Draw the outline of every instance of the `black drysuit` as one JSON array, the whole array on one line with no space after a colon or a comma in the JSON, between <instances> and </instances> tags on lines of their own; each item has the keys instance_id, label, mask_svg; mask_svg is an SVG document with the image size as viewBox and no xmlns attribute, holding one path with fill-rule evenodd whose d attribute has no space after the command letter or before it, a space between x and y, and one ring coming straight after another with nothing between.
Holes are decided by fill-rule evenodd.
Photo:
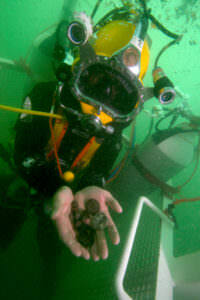
<instances>
[{"instance_id":1,"label":"black drysuit","mask_svg":"<svg viewBox=\"0 0 200 300\"><path fill-rule=\"evenodd\" d=\"M51 137L48 117L36 116L21 114L18 119L16 125L16 136L15 143L14 158L17 169L20 174L30 186L34 188L37 192L33 202L37 199L33 207L36 213L37 221L37 239L41 257L44 266L41 285L44 293L43 299L47 299L52 295L56 273L57 259L63 249L67 250L62 241L59 240L57 231L49 217L44 212L43 205L46 199L50 198L61 185L68 185L60 177L55 159L47 161L45 155L45 148ZM115 160L121 148L121 130L115 127L115 134L101 139L102 143L90 162L89 166L82 171L81 176L76 177L73 183L69 185L72 189L75 192L85 187L93 185L103 187ZM73 161L91 138L90 130L82 130L81 126L74 116L69 116L69 122L67 130L59 148L58 155L62 166L66 171ZM27 213L20 209L0 207L0 245L0 249L6 249L14 239L27 217ZM53 97L57 83L55 82L37 84L25 99L26 106L29 101L30 109L45 112L50 112ZM81 111L79 102L75 99L66 84L63 89L61 96L66 105L77 111ZM69 251L70 261L74 259ZM56 103L56 109L59 108L59 103Z\"/></svg>"},{"instance_id":2,"label":"black drysuit","mask_svg":"<svg viewBox=\"0 0 200 300\"><path fill-rule=\"evenodd\" d=\"M115 160L121 148L121 131L115 127L115 133L104 137L100 137L101 145L86 168L81 171L81 176L79 174L72 184L67 184L60 178L57 165L55 160L47 162L45 158L45 148L51 136L49 125L49 117L28 116L18 119L16 126L17 131L15 145L15 152L14 156L16 164L23 178L34 188L39 192L46 196L51 196L61 185L69 185L72 189L75 192L85 187L93 185L103 187ZM69 115L69 122L67 130L58 151L58 156L65 171L69 169L72 163L80 152L93 136L88 129L82 129L81 124L75 117ZM32 110L50 112L52 103L52 99L56 86L55 82L37 84L28 97L31 104ZM66 85L62 90L61 96L61 100L65 105L78 111L81 110L79 102L75 99ZM56 105L59 109L59 104Z\"/></svg>"}]
</instances>

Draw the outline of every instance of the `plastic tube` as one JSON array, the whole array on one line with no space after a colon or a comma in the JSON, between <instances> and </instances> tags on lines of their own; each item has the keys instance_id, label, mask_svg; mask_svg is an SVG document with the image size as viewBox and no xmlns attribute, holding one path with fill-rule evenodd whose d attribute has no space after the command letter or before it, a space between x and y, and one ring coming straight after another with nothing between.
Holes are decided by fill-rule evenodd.
<instances>
[{"instance_id":1,"label":"plastic tube","mask_svg":"<svg viewBox=\"0 0 200 300\"><path fill-rule=\"evenodd\" d=\"M45 117L49 117L59 119L63 119L63 116L56 114L49 113L37 111L31 110L22 109L9 106L4 105L0 105L0 109L8 111L12 111L12 112L28 114L33 115L41 116Z\"/></svg>"}]
</instances>

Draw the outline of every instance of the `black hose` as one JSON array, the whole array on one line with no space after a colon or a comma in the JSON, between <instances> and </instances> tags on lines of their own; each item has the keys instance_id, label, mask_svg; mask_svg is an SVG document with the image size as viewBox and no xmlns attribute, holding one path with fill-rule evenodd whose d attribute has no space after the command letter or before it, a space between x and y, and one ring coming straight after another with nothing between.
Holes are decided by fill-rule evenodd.
<instances>
[{"instance_id":1,"label":"black hose","mask_svg":"<svg viewBox=\"0 0 200 300\"><path fill-rule=\"evenodd\" d=\"M154 125L154 119L155 118L151 117L151 120L148 132L146 136L140 145L142 145L148 140L151 135Z\"/></svg>"},{"instance_id":2,"label":"black hose","mask_svg":"<svg viewBox=\"0 0 200 300\"><path fill-rule=\"evenodd\" d=\"M170 42L161 49L156 58L154 65L154 69L158 66L158 62L161 56L164 52L166 50L171 46L175 44L179 41L179 38L175 40Z\"/></svg>"},{"instance_id":3,"label":"black hose","mask_svg":"<svg viewBox=\"0 0 200 300\"><path fill-rule=\"evenodd\" d=\"M141 4L142 7L144 11L144 15L148 16L149 13L147 9L146 1L144 0L140 0Z\"/></svg>"},{"instance_id":4,"label":"black hose","mask_svg":"<svg viewBox=\"0 0 200 300\"><path fill-rule=\"evenodd\" d=\"M169 37L170 37L177 40L177 39L181 37L180 36L170 31L163 26L151 13L150 15L151 10L149 9L148 11L147 7L146 2L145 0L140 0L141 4L141 7L142 5L144 11L144 15L149 18L158 29L159 29Z\"/></svg>"},{"instance_id":5,"label":"black hose","mask_svg":"<svg viewBox=\"0 0 200 300\"><path fill-rule=\"evenodd\" d=\"M92 20L95 15L100 5L103 0L98 0L93 10L91 16L91 18Z\"/></svg>"},{"instance_id":6,"label":"black hose","mask_svg":"<svg viewBox=\"0 0 200 300\"><path fill-rule=\"evenodd\" d=\"M148 26L149 24L148 20L148 16L144 14L141 19L142 27L139 37L140 39L144 41L148 30Z\"/></svg>"},{"instance_id":7,"label":"black hose","mask_svg":"<svg viewBox=\"0 0 200 300\"><path fill-rule=\"evenodd\" d=\"M169 123L168 129L172 128L172 127L175 123L179 117L179 115L174 115L171 121L170 120L170 125Z\"/></svg>"},{"instance_id":8,"label":"black hose","mask_svg":"<svg viewBox=\"0 0 200 300\"><path fill-rule=\"evenodd\" d=\"M165 120L169 117L175 115L174 111L171 111L169 112L163 117L159 119L155 125L155 129L157 132L161 132L162 130L163 129L159 129L159 124L160 126L161 122Z\"/></svg>"},{"instance_id":9,"label":"black hose","mask_svg":"<svg viewBox=\"0 0 200 300\"><path fill-rule=\"evenodd\" d=\"M148 16L149 18L156 27L169 37L170 37L177 40L178 39L179 39L183 36L178 35L174 33L173 33L164 27L153 15L149 14Z\"/></svg>"}]
</instances>

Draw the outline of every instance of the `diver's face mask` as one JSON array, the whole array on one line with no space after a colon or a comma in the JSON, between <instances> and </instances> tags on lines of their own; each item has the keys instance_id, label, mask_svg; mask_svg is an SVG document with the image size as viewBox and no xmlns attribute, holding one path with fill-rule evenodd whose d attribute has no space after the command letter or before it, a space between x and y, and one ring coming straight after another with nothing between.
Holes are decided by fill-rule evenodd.
<instances>
[{"instance_id":1,"label":"diver's face mask","mask_svg":"<svg viewBox=\"0 0 200 300\"><path fill-rule=\"evenodd\" d=\"M138 105L141 101L142 95L141 91L143 87L139 79L140 69L140 60L142 48L144 41L140 38L142 26L140 21L136 29L133 37L127 46L113 54L112 57L101 56L96 54L93 48L88 41L89 37L88 32L92 32L91 27L87 30L86 22L83 24L77 21L73 21L69 26L67 35L72 44L79 47L80 58L73 67L72 92L79 100L93 106L98 115L102 111L111 117L114 122L126 123L133 119L138 110Z\"/></svg>"},{"instance_id":2,"label":"diver's face mask","mask_svg":"<svg viewBox=\"0 0 200 300\"><path fill-rule=\"evenodd\" d=\"M89 66L83 70L79 76L77 83L77 85L75 81L75 86L78 92L83 95L85 99L97 106L100 110L103 108L109 114L122 117L128 115L135 107L137 103L138 97L138 91L134 85L130 82L117 70L112 68L109 64L96 63Z\"/></svg>"},{"instance_id":3,"label":"diver's face mask","mask_svg":"<svg viewBox=\"0 0 200 300\"><path fill-rule=\"evenodd\" d=\"M98 115L102 111L111 117L114 121L127 121L132 118L139 101L139 83L135 78L134 82L131 78L129 78L126 70L118 65L116 61L112 60L108 60L103 57L96 56L94 60L89 62L83 61L76 65L74 72L74 82L72 90L78 99L88 104L94 106Z\"/></svg>"},{"instance_id":4,"label":"diver's face mask","mask_svg":"<svg viewBox=\"0 0 200 300\"><path fill-rule=\"evenodd\" d=\"M76 98L81 102L83 102L93 107L96 115L98 115L102 112L110 116L112 121L126 125L131 121L140 110L144 102L154 96L156 96L162 104L167 104L173 101L175 96L173 89L173 85L159 68L156 69L154 81L154 87L144 88L139 77L141 74L141 56L148 27L148 20L147 15L143 14L136 20L134 14L129 12L129 21L135 25L135 30L132 37L126 46L113 53L111 57L96 54L94 49L90 43L90 37L93 36L93 29L89 17L82 13L68 26L67 35L68 39L74 46L79 53L80 58L73 65L73 77L71 83L71 89Z\"/></svg>"}]
</instances>

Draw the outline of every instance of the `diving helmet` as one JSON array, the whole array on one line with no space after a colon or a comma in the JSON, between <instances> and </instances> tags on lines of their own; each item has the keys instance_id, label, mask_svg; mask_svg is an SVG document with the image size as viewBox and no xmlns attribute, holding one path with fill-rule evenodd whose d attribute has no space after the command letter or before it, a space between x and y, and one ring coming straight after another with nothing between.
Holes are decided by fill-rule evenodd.
<instances>
[{"instance_id":1,"label":"diving helmet","mask_svg":"<svg viewBox=\"0 0 200 300\"><path fill-rule=\"evenodd\" d=\"M91 18L84 13L76 14L68 26L65 34L70 44L70 53L73 54L73 62L71 65L70 88L73 95L79 102L83 113L96 116L95 123L98 119L104 125L111 123L120 124L121 128L128 126L141 109L145 101L155 96L163 104L171 103L174 99L176 94L172 83L157 65L159 59L164 50L161 50L156 60L153 76L154 82L154 87L143 87L143 79L148 69L150 52L151 41L147 34L149 18L153 22L165 33L169 36L175 38L174 42L169 44L166 48L180 40L180 37L168 31L151 15L146 8L143 12L134 10L132 6L127 5L121 8L117 8L107 14L93 27ZM63 78L69 78L67 74Z\"/></svg>"},{"instance_id":2,"label":"diving helmet","mask_svg":"<svg viewBox=\"0 0 200 300\"><path fill-rule=\"evenodd\" d=\"M67 35L74 52L74 61L72 65L72 69L71 90L75 98L79 100L83 113L96 115L100 119L103 124L114 122L119 123L125 127L132 121L139 110L143 99L143 85L142 80L147 70L149 62L149 51L150 45L146 38L146 32L147 26L144 18L140 19L135 13L129 12L126 17L119 13L115 18L111 18L99 26L92 27L89 19L83 13L73 21L68 25Z\"/></svg>"}]
</instances>

